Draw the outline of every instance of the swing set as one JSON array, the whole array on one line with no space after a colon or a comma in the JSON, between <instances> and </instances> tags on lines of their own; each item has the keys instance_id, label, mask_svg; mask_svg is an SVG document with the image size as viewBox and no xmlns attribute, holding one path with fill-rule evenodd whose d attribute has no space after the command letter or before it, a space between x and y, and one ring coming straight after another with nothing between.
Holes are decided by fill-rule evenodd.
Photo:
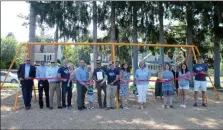
<instances>
[{"instance_id":1,"label":"swing set","mask_svg":"<svg viewBox=\"0 0 223 130\"><path fill-rule=\"evenodd\" d=\"M13 60L12 61L5 78L0 87L2 89L5 82L11 69L15 62L22 49L23 46L24 48L23 55L24 53L23 62L24 62L26 57L29 56L30 58L30 51L29 47L31 46L38 45L54 45L52 46L64 45L68 46L69 45L79 45L92 46L96 45L97 46L111 46L112 51L111 52L111 57L112 61L116 62L116 51L115 53L116 46L138 46L138 47L142 46L159 47L178 48L182 48L189 49L186 59L186 63L187 65L192 52L192 54L196 63L198 62L197 59L197 54L199 57L200 53L196 45L183 45L165 44L151 44L137 43L139 44L131 43L55 43L57 42L51 43L32 42L27 42L29 43L21 43L17 50ZM218 93L214 85L210 76L209 74L208 77L210 81L215 93L216 99L220 100L219 94ZM18 85L18 89L15 96L14 110L16 110L16 109L18 102L19 90L20 90ZM36 91L35 86L33 86L33 90L35 99L36 102L37 100ZM118 94L116 92L116 107L119 108L118 98ZM208 103L208 98L206 95L206 103ZM33 60L35 59L30 59Z\"/></svg>"}]
</instances>

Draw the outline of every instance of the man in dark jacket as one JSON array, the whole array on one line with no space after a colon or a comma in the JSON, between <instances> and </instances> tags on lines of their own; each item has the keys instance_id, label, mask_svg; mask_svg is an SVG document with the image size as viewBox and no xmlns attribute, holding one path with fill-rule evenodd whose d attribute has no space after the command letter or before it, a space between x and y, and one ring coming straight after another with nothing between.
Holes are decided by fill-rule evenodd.
<instances>
[{"instance_id":1,"label":"man in dark jacket","mask_svg":"<svg viewBox=\"0 0 223 130\"><path fill-rule=\"evenodd\" d=\"M21 64L18 70L17 74L20 81L22 87L22 91L24 103L26 110L30 109L31 105L32 93L34 83L33 80L36 76L36 68L32 65L30 63L30 58L28 57L26 58L26 62L25 64Z\"/></svg>"}]
</instances>

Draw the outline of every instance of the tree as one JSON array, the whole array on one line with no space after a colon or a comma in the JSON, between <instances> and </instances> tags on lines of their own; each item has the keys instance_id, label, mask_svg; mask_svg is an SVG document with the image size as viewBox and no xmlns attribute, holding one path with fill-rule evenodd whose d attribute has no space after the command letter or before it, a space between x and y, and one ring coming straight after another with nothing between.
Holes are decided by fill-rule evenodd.
<instances>
[{"instance_id":1,"label":"tree","mask_svg":"<svg viewBox=\"0 0 223 130\"><path fill-rule=\"evenodd\" d=\"M35 42L36 24L36 15L37 15L34 8L36 7L34 7L36 3L37 2L32 1L34 2L30 2L30 7L29 22L29 42ZM29 48L31 57L31 63L34 64L34 49L36 47L31 45Z\"/></svg>"},{"instance_id":2,"label":"tree","mask_svg":"<svg viewBox=\"0 0 223 130\"><path fill-rule=\"evenodd\" d=\"M163 25L163 12L164 14L163 2L160 1L158 4L159 6L159 42L160 44L164 44L164 31L163 28L164 30ZM164 62L164 47L161 47L160 50L161 59L160 59L163 66Z\"/></svg>"},{"instance_id":3,"label":"tree","mask_svg":"<svg viewBox=\"0 0 223 130\"><path fill-rule=\"evenodd\" d=\"M97 43L97 1L93 1L93 42L96 43ZM93 60L96 61L98 56L97 47L95 44L93 47L93 53L94 57ZM96 62L94 62L94 66L96 66Z\"/></svg>"},{"instance_id":4,"label":"tree","mask_svg":"<svg viewBox=\"0 0 223 130\"><path fill-rule=\"evenodd\" d=\"M7 37L2 39L1 40L1 54L0 58L1 56L0 60L1 58L0 68L8 69L16 53L17 48L18 44L18 42L16 41L17 40L11 37ZM14 64L13 68L17 68L19 64Z\"/></svg>"}]
</instances>

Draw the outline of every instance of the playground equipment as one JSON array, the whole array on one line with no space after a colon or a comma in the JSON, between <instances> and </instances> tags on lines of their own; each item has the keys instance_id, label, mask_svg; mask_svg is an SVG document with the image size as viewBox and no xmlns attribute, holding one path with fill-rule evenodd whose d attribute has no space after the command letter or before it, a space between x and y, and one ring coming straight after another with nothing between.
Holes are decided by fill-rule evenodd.
<instances>
[{"instance_id":1,"label":"playground equipment","mask_svg":"<svg viewBox=\"0 0 223 130\"><path fill-rule=\"evenodd\" d=\"M23 62L28 53L29 58L30 57L30 53L29 46L34 45L52 45L56 46L61 45L77 45L94 46L94 45L101 46L111 46L112 48L112 59L115 63L116 60L115 49L116 46L143 46L160 47L178 48L185 48L189 49L186 59L186 61L187 65L191 54L192 51L192 53L195 61L197 64L197 55L200 55L200 53L198 49L195 45L182 45L164 44L147 44L139 43L141 44L129 43L41 43L33 42L31 43L21 43L17 50L16 54L9 68L5 78L2 84L1 83L1 88L2 88L4 84L7 77L8 77L8 73L9 73L13 65L14 64L17 57L21 51L22 47L25 47L24 51L24 55ZM218 93L214 85L210 76L211 75L208 75L209 79L210 80L215 93L217 99L220 100L219 94ZM16 110L16 108L18 100L18 91L16 94L15 101L14 110ZM36 92L35 86L33 90L34 92L35 101L37 101ZM117 97L117 93L116 96L116 106L118 109L119 105ZM206 101L208 104L208 99L206 96Z\"/></svg>"}]
</instances>

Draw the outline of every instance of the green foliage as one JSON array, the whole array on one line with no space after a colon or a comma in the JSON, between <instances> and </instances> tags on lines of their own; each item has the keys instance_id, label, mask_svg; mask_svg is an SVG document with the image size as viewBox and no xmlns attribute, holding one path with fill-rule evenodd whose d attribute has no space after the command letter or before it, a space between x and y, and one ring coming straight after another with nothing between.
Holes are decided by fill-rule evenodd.
<instances>
[{"instance_id":1,"label":"green foliage","mask_svg":"<svg viewBox=\"0 0 223 130\"><path fill-rule=\"evenodd\" d=\"M90 53L92 52L92 48L88 46L80 46L77 45L73 46L66 46L64 50L64 57L67 59L76 66L80 65L79 64L80 59L86 60L85 61L86 63L90 63Z\"/></svg>"},{"instance_id":2,"label":"green foliage","mask_svg":"<svg viewBox=\"0 0 223 130\"><path fill-rule=\"evenodd\" d=\"M1 39L1 56L0 54L1 59L0 68L8 69L16 53L17 48L18 44L18 42L12 37L8 37ZM17 60L17 64L14 64L13 68L17 68L18 66L18 62L22 61L21 60L21 58Z\"/></svg>"}]
</instances>

